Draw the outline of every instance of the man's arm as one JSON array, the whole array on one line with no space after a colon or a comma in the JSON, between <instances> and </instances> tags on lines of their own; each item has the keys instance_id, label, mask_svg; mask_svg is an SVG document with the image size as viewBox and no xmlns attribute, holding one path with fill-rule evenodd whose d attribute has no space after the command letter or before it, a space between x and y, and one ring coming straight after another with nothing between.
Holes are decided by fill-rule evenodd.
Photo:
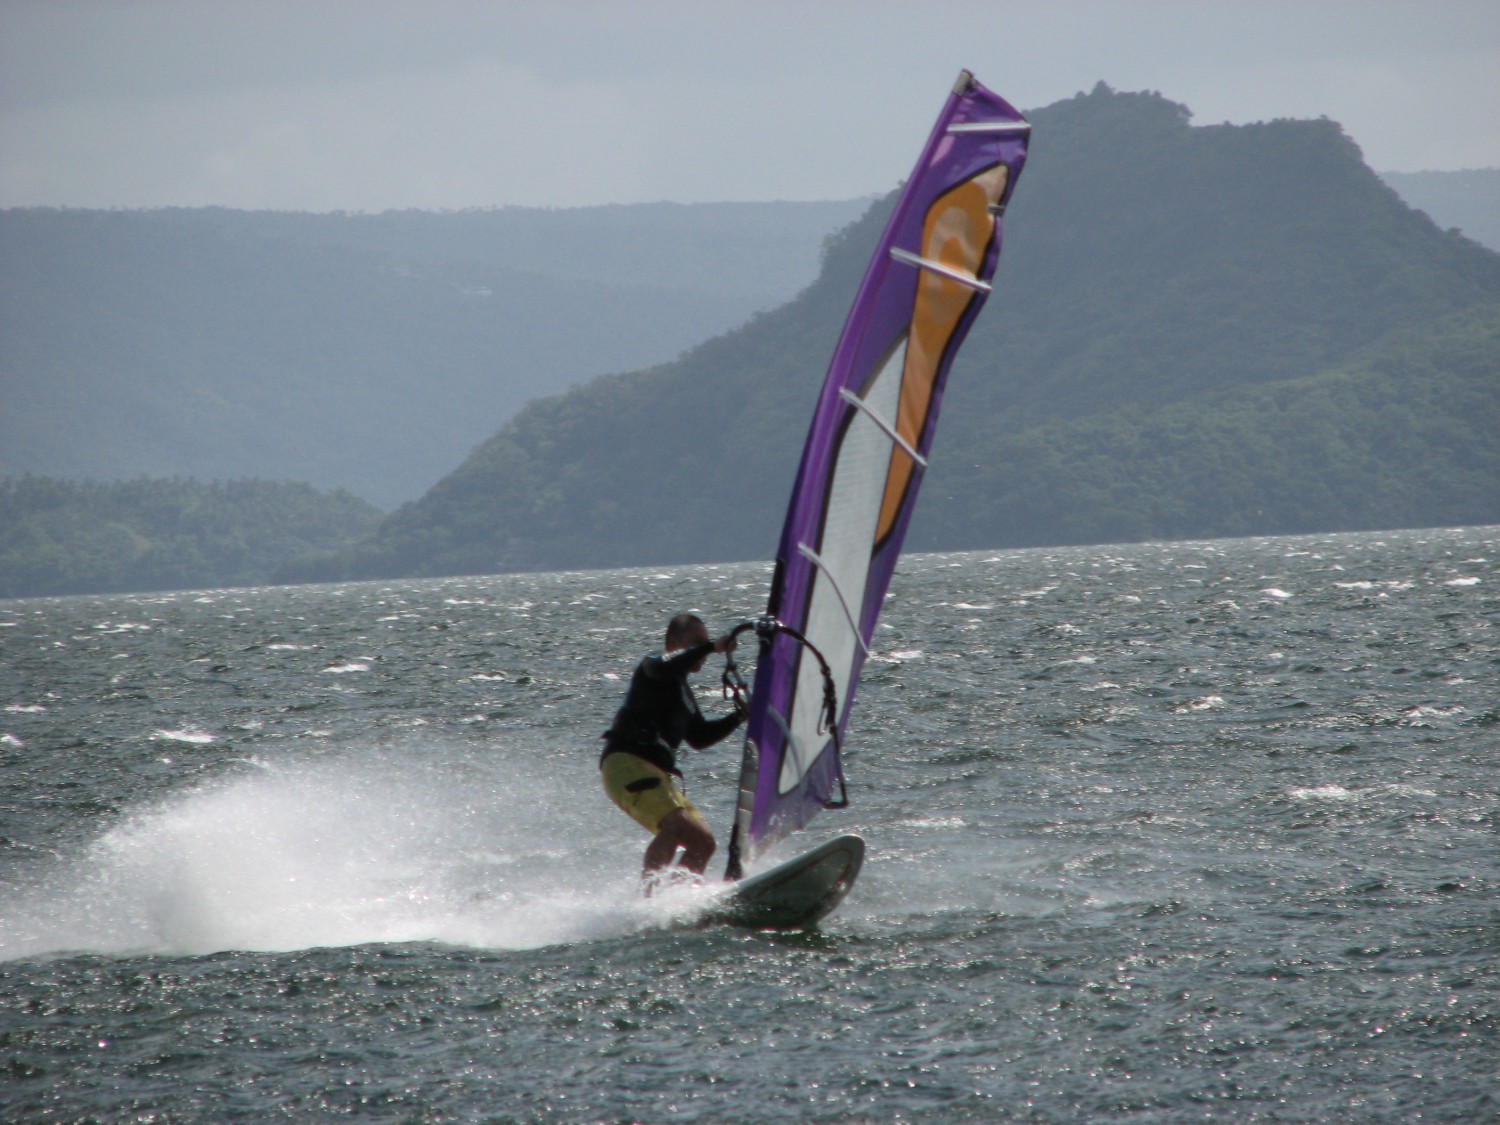
<instances>
[{"instance_id":1,"label":"man's arm","mask_svg":"<svg viewBox=\"0 0 1500 1125\"><path fill-rule=\"evenodd\" d=\"M706 720L699 711L690 720L685 736L685 741L695 749L704 749L724 739L744 721L744 714L738 711L714 720Z\"/></svg>"}]
</instances>

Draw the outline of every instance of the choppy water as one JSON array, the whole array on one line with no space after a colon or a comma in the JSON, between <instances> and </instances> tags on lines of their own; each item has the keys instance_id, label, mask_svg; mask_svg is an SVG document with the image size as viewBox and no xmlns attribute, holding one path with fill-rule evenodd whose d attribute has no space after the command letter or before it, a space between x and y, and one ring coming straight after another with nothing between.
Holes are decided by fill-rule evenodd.
<instances>
[{"instance_id":1,"label":"choppy water","mask_svg":"<svg viewBox=\"0 0 1500 1125\"><path fill-rule=\"evenodd\" d=\"M642 902L633 884L645 838L599 792L594 753L631 666L671 612L690 606L721 626L760 608L768 571L751 565L0 603L0 1118L9 1121L1038 1121L1478 1121L1500 1116L1500 528L914 557L904 563L861 695L848 766L853 809L827 815L803 836L860 831L872 852L854 895L816 934L772 936L686 926L691 901ZM727 746L688 758L690 793L723 829L738 753Z\"/></svg>"}]
</instances>

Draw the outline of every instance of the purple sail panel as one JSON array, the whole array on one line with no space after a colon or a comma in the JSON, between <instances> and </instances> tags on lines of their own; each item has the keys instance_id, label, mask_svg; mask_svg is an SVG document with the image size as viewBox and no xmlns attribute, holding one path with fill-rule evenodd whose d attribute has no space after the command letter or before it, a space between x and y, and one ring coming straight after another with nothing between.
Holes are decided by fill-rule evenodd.
<instances>
[{"instance_id":1,"label":"purple sail panel","mask_svg":"<svg viewBox=\"0 0 1500 1125\"><path fill-rule=\"evenodd\" d=\"M1001 215L1024 163L1029 126L1015 109L964 72L946 104L886 227L849 314L814 413L779 547L768 614L803 636L827 660L838 703L837 733L846 728L854 692L914 505L951 361L983 303L1000 253ZM738 808L729 850L731 878L754 853L837 800L843 786L837 741L823 717L826 676L807 646L785 630L763 641L752 696Z\"/></svg>"}]
</instances>

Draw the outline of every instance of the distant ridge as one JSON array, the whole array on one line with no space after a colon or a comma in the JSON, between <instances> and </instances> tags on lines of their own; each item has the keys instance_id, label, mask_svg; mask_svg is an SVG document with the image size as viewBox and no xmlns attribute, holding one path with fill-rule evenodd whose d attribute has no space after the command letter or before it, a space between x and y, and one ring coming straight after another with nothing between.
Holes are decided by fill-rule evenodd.
<instances>
[{"instance_id":1,"label":"distant ridge","mask_svg":"<svg viewBox=\"0 0 1500 1125\"><path fill-rule=\"evenodd\" d=\"M816 276L822 239L864 211L868 200L825 203L652 205L363 215L244 212L217 208L146 211L8 210L0 220L0 477L30 474L103 481L149 477L302 479L324 489L342 487L385 508L419 496L528 401L599 375L672 359L685 349L787 300Z\"/></svg>"},{"instance_id":2,"label":"distant ridge","mask_svg":"<svg viewBox=\"0 0 1500 1125\"><path fill-rule=\"evenodd\" d=\"M1500 258L1411 209L1363 163L1357 147L1329 120L1192 128L1189 110L1158 95L1117 93L1103 86L1035 112L1031 163L1009 214L997 290L957 364L910 545L920 549L994 547L1500 521ZM768 557L812 398L888 201L832 242L821 277L795 300L668 363L532 403L421 499L396 511L362 549L285 568L284 578L434 574Z\"/></svg>"}]
</instances>

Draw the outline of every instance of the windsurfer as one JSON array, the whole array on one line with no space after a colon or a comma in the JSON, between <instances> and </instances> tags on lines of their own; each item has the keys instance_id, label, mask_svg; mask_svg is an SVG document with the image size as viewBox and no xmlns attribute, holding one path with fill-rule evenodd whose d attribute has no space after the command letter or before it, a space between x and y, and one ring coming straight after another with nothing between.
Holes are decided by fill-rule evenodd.
<instances>
[{"instance_id":1,"label":"windsurfer","mask_svg":"<svg viewBox=\"0 0 1500 1125\"><path fill-rule=\"evenodd\" d=\"M654 836L645 853L642 876L648 891L682 850L681 868L701 876L716 847L714 837L704 818L685 796L675 780L682 776L676 765L676 752L684 740L695 749L707 748L728 736L745 718L740 710L714 720L705 719L687 682L688 676L700 670L710 653L726 653L737 647L733 633L711 640L705 623L695 615L683 612L672 619L666 631L664 653L648 655L637 665L624 701L606 734L600 765L604 789L612 801Z\"/></svg>"}]
</instances>

